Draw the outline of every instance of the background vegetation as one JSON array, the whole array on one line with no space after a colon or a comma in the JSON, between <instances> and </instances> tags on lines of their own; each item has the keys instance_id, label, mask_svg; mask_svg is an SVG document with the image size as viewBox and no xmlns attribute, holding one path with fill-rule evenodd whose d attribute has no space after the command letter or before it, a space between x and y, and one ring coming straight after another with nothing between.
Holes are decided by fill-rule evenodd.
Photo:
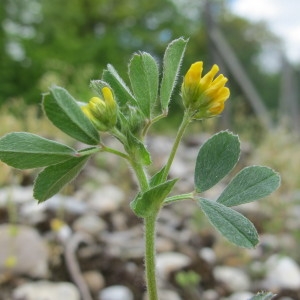
<instances>
[{"instance_id":1,"label":"background vegetation","mask_svg":"<svg viewBox=\"0 0 300 300\"><path fill-rule=\"evenodd\" d=\"M191 37L183 67L185 71L191 62L201 59L213 63L207 38L204 17L204 1L140 0L112 1L102 0L67 0L62 2L58 0L1 0L0 15L1 24L0 31L0 105L15 99L26 104L39 103L43 92L53 83L64 86L82 100L86 100L91 95L88 86L90 78L98 78L107 63L112 63L122 75L126 75L126 64L132 53L141 49L149 52L160 60L164 49L168 42L180 36ZM260 58L266 46L278 47L279 41L269 32L264 24L253 24L230 13L224 1L216 1L213 11L213 16L228 40L270 109L277 109L279 73L268 73ZM234 91L234 82L230 82ZM234 94L239 95L239 89Z\"/></svg>"}]
</instances>

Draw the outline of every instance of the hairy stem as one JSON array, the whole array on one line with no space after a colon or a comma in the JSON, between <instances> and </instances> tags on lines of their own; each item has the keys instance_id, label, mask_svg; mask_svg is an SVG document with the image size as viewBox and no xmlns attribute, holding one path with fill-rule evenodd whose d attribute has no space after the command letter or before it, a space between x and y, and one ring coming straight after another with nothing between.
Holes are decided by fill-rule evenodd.
<instances>
[{"instance_id":1,"label":"hairy stem","mask_svg":"<svg viewBox=\"0 0 300 300\"><path fill-rule=\"evenodd\" d=\"M184 115L176 137L169 157L164 170L163 179L166 180L168 175L175 156L179 145L185 131L185 130L190 122L191 118L189 113L186 111Z\"/></svg>"},{"instance_id":2,"label":"hairy stem","mask_svg":"<svg viewBox=\"0 0 300 300\"><path fill-rule=\"evenodd\" d=\"M156 269L155 258L156 254L155 247L155 229L157 213L156 214L146 217L144 221L145 231L145 265L146 281L148 296L148 300L158 300L158 296L156 278Z\"/></svg>"},{"instance_id":3,"label":"hairy stem","mask_svg":"<svg viewBox=\"0 0 300 300\"><path fill-rule=\"evenodd\" d=\"M108 152L114 154L123 158L127 160L129 159L129 156L126 154L117 150L106 146L102 144L101 147L101 151L106 152Z\"/></svg>"},{"instance_id":4,"label":"hairy stem","mask_svg":"<svg viewBox=\"0 0 300 300\"><path fill-rule=\"evenodd\" d=\"M148 294L148 300L158 300L158 295L156 277L156 270L155 257L156 259L155 240L156 236L155 228L158 211L144 218L144 225L145 231L144 235L145 239L145 265L146 283ZM166 180L177 150L186 128L190 121L190 115L187 113L185 113L181 124L176 137L168 160L164 170L163 176L163 180ZM131 165L133 168L138 179L141 190L141 192L146 192L149 188L149 181L146 173L143 167L140 162L136 162L133 157L130 161ZM145 128L144 134L147 132L148 128Z\"/></svg>"},{"instance_id":5,"label":"hairy stem","mask_svg":"<svg viewBox=\"0 0 300 300\"><path fill-rule=\"evenodd\" d=\"M191 193L183 194L171 196L166 198L163 203L164 205L172 203L177 201L189 199L194 199L194 192Z\"/></svg>"},{"instance_id":6,"label":"hairy stem","mask_svg":"<svg viewBox=\"0 0 300 300\"><path fill-rule=\"evenodd\" d=\"M167 116L167 113L163 112L165 113L161 113L163 114L157 116L148 122L142 132L142 137L145 137L149 129L154 123Z\"/></svg>"},{"instance_id":7,"label":"hairy stem","mask_svg":"<svg viewBox=\"0 0 300 300\"><path fill-rule=\"evenodd\" d=\"M131 158L130 163L134 171L139 182L140 187L141 191L141 192L145 192L149 187L148 177L145 170L140 162L136 162L133 158L132 160Z\"/></svg>"},{"instance_id":8,"label":"hairy stem","mask_svg":"<svg viewBox=\"0 0 300 300\"><path fill-rule=\"evenodd\" d=\"M155 247L155 229L157 212L155 212L150 216L146 217L144 220L144 228L145 250L145 267L146 283L148 295L148 300L158 300L157 286L156 281L156 277L155 254L156 256ZM149 188L149 182L145 171L142 165L138 163L131 159L131 164L133 168L138 179L141 191L144 192Z\"/></svg>"}]
</instances>

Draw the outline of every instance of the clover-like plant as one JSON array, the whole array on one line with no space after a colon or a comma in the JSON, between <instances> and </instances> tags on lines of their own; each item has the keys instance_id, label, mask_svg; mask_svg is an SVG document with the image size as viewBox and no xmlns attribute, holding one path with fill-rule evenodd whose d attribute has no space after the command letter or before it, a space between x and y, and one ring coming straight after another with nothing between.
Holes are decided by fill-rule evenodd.
<instances>
[{"instance_id":1,"label":"clover-like plant","mask_svg":"<svg viewBox=\"0 0 300 300\"><path fill-rule=\"evenodd\" d=\"M168 108L179 73L187 42L183 37L171 42L165 50L162 71L156 61L149 53L143 52L134 53L129 63L128 70L131 88L127 86L114 67L110 65L104 70L101 80L91 80L91 87L96 96L87 103L78 102L66 89L56 86L51 87L49 93L44 95L42 104L45 114L54 125L71 137L87 145L78 150L57 142L30 133L22 132L9 133L0 139L0 158L4 163L19 169L44 168L38 175L34 184L34 197L41 203L60 191L62 187L75 178L91 156L100 152L107 152L125 159L133 170L139 183L139 191L130 206L137 216L144 219L146 285L149 300L158 300L155 271L155 225L160 210L165 206L177 201L194 200L216 229L231 242L239 246L249 248L254 247L258 242L258 235L253 223L231 207L259 199L270 194L279 186L280 178L278 174L268 167L260 166L252 166L244 168L234 177L216 200L205 199L202 193L213 187L232 170L239 160L240 152L240 142L238 136L228 131L223 131L214 135L201 146L196 160L194 177L195 189L189 193L169 196L179 178L169 178L169 171L181 140L188 125L194 120L210 118L218 115L223 111L225 102L229 97L229 89L225 86L227 79L222 75L216 76L220 68L215 64L208 73L202 76L203 62L197 62L192 65L184 77L181 89L181 94L184 106L182 120L168 158L163 167L151 176L147 172L147 168L152 162L151 155L146 147L145 138L151 125L168 115ZM101 139L101 132L107 132L123 144L124 152L108 147Z\"/></svg>"}]
</instances>

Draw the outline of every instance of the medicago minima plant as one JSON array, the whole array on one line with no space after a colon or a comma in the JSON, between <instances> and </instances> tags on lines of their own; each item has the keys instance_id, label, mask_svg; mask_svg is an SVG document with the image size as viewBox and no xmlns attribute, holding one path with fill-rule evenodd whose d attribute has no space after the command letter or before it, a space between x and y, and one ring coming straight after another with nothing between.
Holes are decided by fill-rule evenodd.
<instances>
[{"instance_id":1,"label":"medicago minima plant","mask_svg":"<svg viewBox=\"0 0 300 300\"><path fill-rule=\"evenodd\" d=\"M33 194L39 203L45 201L57 193L67 184L76 177L91 156L103 152L107 152L125 159L133 170L139 183L139 189L130 206L134 213L144 220L146 286L149 300L158 300L155 270L155 225L160 210L165 206L177 201L193 200L206 216L214 227L229 241L241 247L252 248L258 243L258 234L253 224L244 216L232 208L264 197L273 192L280 184L280 176L270 168L263 166L252 166L246 167L236 174L216 200L205 199L202 193L213 187L231 171L238 162L240 154L240 142L238 136L228 131L222 131L212 136L202 145L196 158L194 176L194 190L189 193L176 195L170 194L179 178L169 178L169 172L177 150L186 129L191 122L219 116L231 92L226 85L228 79L221 74L217 75L219 69L217 65L213 65L210 71L203 75L203 61L193 63L183 78L181 86L181 95L183 104L182 119L169 156L163 167L150 177L146 169L153 163L145 142L148 132L152 125L168 115L168 110L185 51L187 40L182 37L171 42L166 49L163 59L162 77L158 63L149 53L143 52L134 53L127 68L131 86L127 86L114 67L110 65L103 71L101 80L92 80L90 85L95 94L87 103L79 102L64 88L53 85L48 93L44 95L42 104L44 112L50 121L64 133L87 146L80 149L73 149L67 145L26 132L18 132L8 133L0 139L0 158L4 163L19 169L43 168L35 180ZM103 132L109 133L123 145L123 152L105 145L100 136ZM259 294L260 299L269 299L270 294Z\"/></svg>"}]
</instances>

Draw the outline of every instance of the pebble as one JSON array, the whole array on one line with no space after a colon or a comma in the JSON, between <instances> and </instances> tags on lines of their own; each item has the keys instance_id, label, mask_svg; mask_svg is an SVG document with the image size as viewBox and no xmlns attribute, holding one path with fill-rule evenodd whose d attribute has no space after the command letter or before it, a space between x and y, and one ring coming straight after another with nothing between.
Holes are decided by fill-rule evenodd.
<instances>
[{"instance_id":1,"label":"pebble","mask_svg":"<svg viewBox=\"0 0 300 300\"><path fill-rule=\"evenodd\" d=\"M47 220L47 216L45 210L45 206L41 205L40 206L36 200L33 200L23 204L20 208L20 213L19 211L21 222L29 225L35 225L44 221Z\"/></svg>"},{"instance_id":2,"label":"pebble","mask_svg":"<svg viewBox=\"0 0 300 300\"><path fill-rule=\"evenodd\" d=\"M82 215L86 213L87 211L87 207L88 207L86 202L83 202L74 197L66 196L59 194L57 194L52 197L40 205L46 206L45 207L45 209L56 212L59 211L63 210L65 214L78 215Z\"/></svg>"},{"instance_id":3,"label":"pebble","mask_svg":"<svg viewBox=\"0 0 300 300\"><path fill-rule=\"evenodd\" d=\"M231 300L247 300L252 299L250 298L254 296L254 294L253 293L247 292L236 292L231 295L231 296L226 299Z\"/></svg>"},{"instance_id":4,"label":"pebble","mask_svg":"<svg viewBox=\"0 0 300 300\"><path fill-rule=\"evenodd\" d=\"M48 250L46 244L39 234L38 231L30 227L22 225L11 225L5 224L0 226L0 273L6 271L18 274L26 275L39 278L46 278L48 275ZM8 259L13 257L14 263L7 267Z\"/></svg>"},{"instance_id":5,"label":"pebble","mask_svg":"<svg viewBox=\"0 0 300 300\"><path fill-rule=\"evenodd\" d=\"M73 233L72 234L72 230L69 225L63 222L62 223L59 219L55 219L51 221L52 225L52 230L54 231L57 238L62 244L65 244L71 237ZM56 226L58 227L55 227Z\"/></svg>"},{"instance_id":6,"label":"pebble","mask_svg":"<svg viewBox=\"0 0 300 300\"><path fill-rule=\"evenodd\" d=\"M237 268L226 266L218 266L214 268L213 273L216 280L221 282L224 283L228 290L232 292L242 291L246 291L250 289L251 285L250 279L249 278L247 274L241 270Z\"/></svg>"},{"instance_id":7,"label":"pebble","mask_svg":"<svg viewBox=\"0 0 300 300\"><path fill-rule=\"evenodd\" d=\"M22 284L13 291L13 299L18 300L50 300L80 300L80 296L77 288L72 284L67 282L63 282L55 283L47 281L40 281L36 282Z\"/></svg>"},{"instance_id":8,"label":"pebble","mask_svg":"<svg viewBox=\"0 0 300 300\"><path fill-rule=\"evenodd\" d=\"M203 300L219 300L220 297L219 296L218 292L214 290L210 289L208 290L207 290L203 292L203 297L202 295Z\"/></svg>"},{"instance_id":9,"label":"pebble","mask_svg":"<svg viewBox=\"0 0 300 300\"><path fill-rule=\"evenodd\" d=\"M7 205L8 201L12 200L12 202L17 204L21 204L32 201L33 199L33 187L31 186L24 187L20 186L11 186L6 188L2 188L0 191L0 207L4 207Z\"/></svg>"},{"instance_id":10,"label":"pebble","mask_svg":"<svg viewBox=\"0 0 300 300\"><path fill-rule=\"evenodd\" d=\"M217 260L215 252L211 249L213 248L205 247L204 247L200 250L199 251L199 255L203 260L212 265L216 263Z\"/></svg>"},{"instance_id":11,"label":"pebble","mask_svg":"<svg viewBox=\"0 0 300 300\"><path fill-rule=\"evenodd\" d=\"M269 290L287 289L296 290L300 289L300 268L298 264L291 258L286 256L282 256L275 254L270 256L266 262L266 277L264 282L264 286Z\"/></svg>"},{"instance_id":12,"label":"pebble","mask_svg":"<svg viewBox=\"0 0 300 300\"><path fill-rule=\"evenodd\" d=\"M117 186L111 185L106 185L99 189L98 189L92 193L88 200L89 209L94 212L98 213L99 215L103 215L117 211L125 200L125 196L123 191L119 188Z\"/></svg>"},{"instance_id":13,"label":"pebble","mask_svg":"<svg viewBox=\"0 0 300 300\"><path fill-rule=\"evenodd\" d=\"M160 290L159 293L159 299L162 300L182 300L182 299L178 294L173 291L169 290Z\"/></svg>"},{"instance_id":14,"label":"pebble","mask_svg":"<svg viewBox=\"0 0 300 300\"><path fill-rule=\"evenodd\" d=\"M142 235L142 229L138 226L125 231L115 232L111 233L103 232L100 236L101 241L104 242L107 247L107 251L111 256L118 257L125 259L143 258L144 254L144 243Z\"/></svg>"},{"instance_id":15,"label":"pebble","mask_svg":"<svg viewBox=\"0 0 300 300\"><path fill-rule=\"evenodd\" d=\"M82 216L75 220L73 224L73 228L75 231L79 231L87 233L91 235L96 236L106 229L106 224L104 220L103 220L98 216L94 214L87 214Z\"/></svg>"},{"instance_id":16,"label":"pebble","mask_svg":"<svg viewBox=\"0 0 300 300\"><path fill-rule=\"evenodd\" d=\"M181 270L181 269L190 265L191 263L191 258L188 256L181 253L173 252L167 252L163 253L159 253L157 256L156 261L157 269L157 273L161 278L166 279L167 279L170 274L171 273L175 271Z\"/></svg>"},{"instance_id":17,"label":"pebble","mask_svg":"<svg viewBox=\"0 0 300 300\"><path fill-rule=\"evenodd\" d=\"M122 231L128 228L127 223L127 218L126 213L125 215L123 211L118 211L111 215L111 221L112 225L116 232L117 231Z\"/></svg>"},{"instance_id":18,"label":"pebble","mask_svg":"<svg viewBox=\"0 0 300 300\"><path fill-rule=\"evenodd\" d=\"M101 273L95 270L91 270L83 273L82 275L85 281L91 292L96 293L97 293L102 289L105 287L105 279Z\"/></svg>"},{"instance_id":19,"label":"pebble","mask_svg":"<svg viewBox=\"0 0 300 300\"><path fill-rule=\"evenodd\" d=\"M126 286L118 285L113 285L115 286L111 286L104 289L99 293L99 300L133 300L134 298L133 294L130 289L129 290Z\"/></svg>"},{"instance_id":20,"label":"pebble","mask_svg":"<svg viewBox=\"0 0 300 300\"><path fill-rule=\"evenodd\" d=\"M171 240L167 238L161 237L157 237L156 242L156 250L158 253L163 252L169 252L174 250L175 248L175 243Z\"/></svg>"}]
</instances>

